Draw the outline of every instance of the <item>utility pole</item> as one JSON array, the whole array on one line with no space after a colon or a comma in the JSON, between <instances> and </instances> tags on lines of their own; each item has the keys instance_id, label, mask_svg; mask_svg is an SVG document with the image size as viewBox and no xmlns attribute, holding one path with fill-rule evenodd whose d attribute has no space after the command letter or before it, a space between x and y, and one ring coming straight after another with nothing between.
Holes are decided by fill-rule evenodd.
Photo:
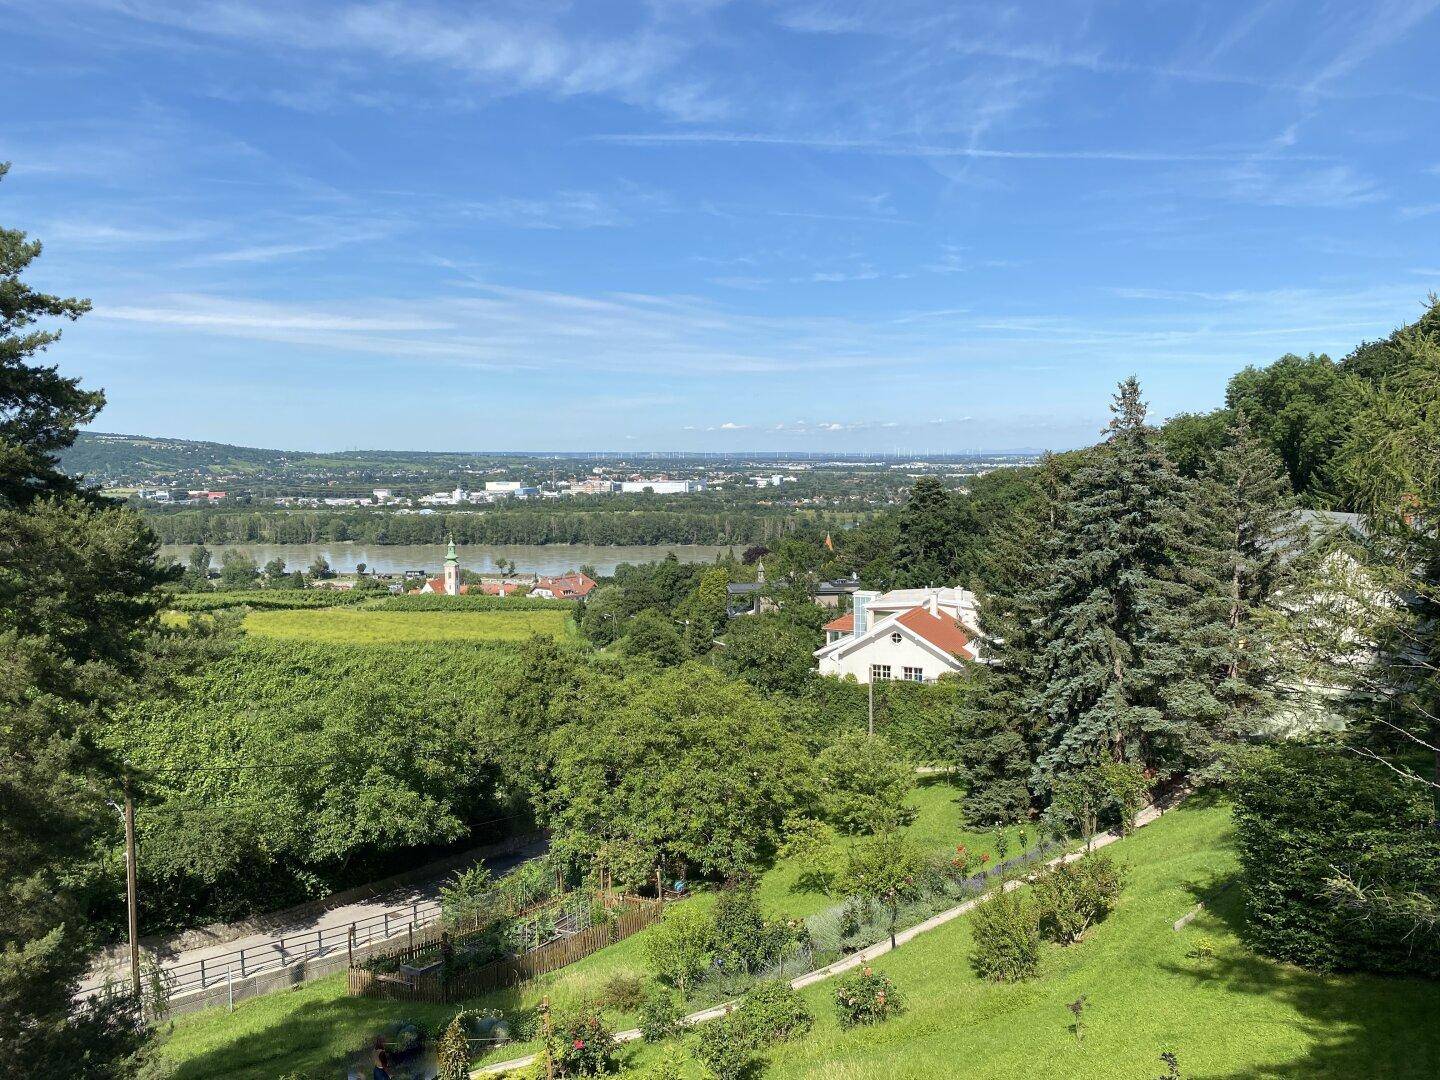
<instances>
[{"instance_id":1,"label":"utility pole","mask_svg":"<svg viewBox=\"0 0 1440 1080\"><path fill-rule=\"evenodd\" d=\"M868 690L868 735L873 738L874 734L874 675L872 671L870 680L867 684Z\"/></svg>"},{"instance_id":2,"label":"utility pole","mask_svg":"<svg viewBox=\"0 0 1440 1080\"><path fill-rule=\"evenodd\" d=\"M137 1002L141 997L138 932L137 883L137 870L134 805L128 772L124 779L124 816L126 851L126 885L129 946L132 990Z\"/></svg>"}]
</instances>

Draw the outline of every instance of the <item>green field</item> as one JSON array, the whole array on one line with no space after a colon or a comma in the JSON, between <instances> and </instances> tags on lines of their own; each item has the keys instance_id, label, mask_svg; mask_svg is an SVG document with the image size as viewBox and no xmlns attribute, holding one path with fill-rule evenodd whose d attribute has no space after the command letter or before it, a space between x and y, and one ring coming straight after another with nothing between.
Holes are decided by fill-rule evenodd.
<instances>
[{"instance_id":1,"label":"green field","mask_svg":"<svg viewBox=\"0 0 1440 1080\"><path fill-rule=\"evenodd\" d=\"M1185 806L1111 849L1134 870L1116 914L1068 950L1048 946L1041 979L1015 987L984 983L969 970L969 920L960 919L921 937L874 965L892 976L908 1004L903 1016L877 1028L841 1031L834 1019L828 982L804 991L818 1021L809 1037L773 1050L765 1076L818 1078L957 1077L1149 1078L1162 1074L1161 1051L1178 1053L1184 1077L1430 1077L1440 1071L1440 983L1313 974L1255 957L1237 939L1241 900L1238 889L1219 891L1236 874L1228 811L1222 806ZM180 1019L165 1049L181 1080L226 1076L257 1078L335 1065L388 1021L407 1015L436 1025L454 1008L398 1005L347 998L340 977L240 1005L232 1016L219 1009ZM643 933L546 978L473 1004L505 1009L530 1007L545 995L560 1008L597 993L616 973L643 973ZM914 835L937 850L962 842L984 851L989 835L960 833L952 786L935 782L917 791ZM793 915L813 910L828 901L788 890L795 870L783 863L764 876L761 892L768 910ZM1065 1005L1084 994L1088 1001L1084 1045L1076 1045ZM1208 911L1181 933L1170 927L1202 897L1211 903ZM631 1046L624 1055L637 1064L654 1060L663 1049ZM1202 937L1214 942L1215 956L1204 960L1186 955ZM617 1029L633 1025L633 1016L613 1014ZM515 1056L527 1048L513 1045L491 1059Z\"/></svg>"},{"instance_id":2,"label":"green field","mask_svg":"<svg viewBox=\"0 0 1440 1080\"><path fill-rule=\"evenodd\" d=\"M536 634L559 639L575 634L568 611L524 610L499 612L443 611L406 612L337 607L316 609L252 611L245 617L246 632L259 636L340 644L381 644L444 641L492 642L525 640Z\"/></svg>"}]
</instances>

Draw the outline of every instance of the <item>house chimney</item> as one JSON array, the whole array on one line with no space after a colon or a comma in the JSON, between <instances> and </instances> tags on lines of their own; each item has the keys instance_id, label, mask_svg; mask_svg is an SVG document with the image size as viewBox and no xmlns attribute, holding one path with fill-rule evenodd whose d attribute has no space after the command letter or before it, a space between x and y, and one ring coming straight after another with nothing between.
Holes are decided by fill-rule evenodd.
<instances>
[{"instance_id":1,"label":"house chimney","mask_svg":"<svg viewBox=\"0 0 1440 1080\"><path fill-rule=\"evenodd\" d=\"M931 589L928 599L928 607L929 613L933 616L938 616L938 611L939 589Z\"/></svg>"},{"instance_id":2,"label":"house chimney","mask_svg":"<svg viewBox=\"0 0 1440 1080\"><path fill-rule=\"evenodd\" d=\"M854 634L857 638L867 632L869 627L869 604L878 594L872 591L856 591L853 597L853 618Z\"/></svg>"}]
</instances>

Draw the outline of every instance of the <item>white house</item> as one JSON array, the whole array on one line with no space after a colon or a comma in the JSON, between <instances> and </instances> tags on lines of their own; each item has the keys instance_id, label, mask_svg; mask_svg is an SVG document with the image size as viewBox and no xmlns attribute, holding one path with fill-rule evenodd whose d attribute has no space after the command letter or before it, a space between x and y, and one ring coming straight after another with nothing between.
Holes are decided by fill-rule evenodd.
<instances>
[{"instance_id":1,"label":"white house","mask_svg":"<svg viewBox=\"0 0 1440 1080\"><path fill-rule=\"evenodd\" d=\"M979 658L978 633L971 628L976 620L974 595L964 590L948 589L896 590L885 594L863 591L854 593L852 611L826 624L827 644L815 652L820 674L853 677L859 682L895 680L930 682L944 674L958 672Z\"/></svg>"}]
</instances>

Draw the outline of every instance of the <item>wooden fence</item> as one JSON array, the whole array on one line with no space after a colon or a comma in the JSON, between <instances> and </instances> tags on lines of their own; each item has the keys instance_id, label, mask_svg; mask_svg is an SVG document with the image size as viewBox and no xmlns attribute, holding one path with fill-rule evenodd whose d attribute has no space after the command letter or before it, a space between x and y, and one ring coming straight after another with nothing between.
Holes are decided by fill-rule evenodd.
<instances>
[{"instance_id":1,"label":"wooden fence","mask_svg":"<svg viewBox=\"0 0 1440 1080\"><path fill-rule=\"evenodd\" d=\"M363 967L351 967L349 971L349 994L386 1000L445 1004L465 1000L496 989L513 986L564 967L640 931L660 918L664 905L658 900L625 897L617 909L615 920L548 943L518 956L500 959L476 968L451 972L443 964L438 971L412 974L376 972Z\"/></svg>"}]
</instances>

